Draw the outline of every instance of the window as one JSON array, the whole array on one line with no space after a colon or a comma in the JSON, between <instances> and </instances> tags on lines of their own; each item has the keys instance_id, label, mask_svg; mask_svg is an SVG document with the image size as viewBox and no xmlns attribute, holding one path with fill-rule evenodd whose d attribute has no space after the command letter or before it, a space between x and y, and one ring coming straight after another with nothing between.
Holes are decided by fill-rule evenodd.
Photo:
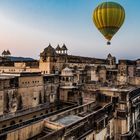
<instances>
[{"instance_id":1,"label":"window","mask_svg":"<svg viewBox=\"0 0 140 140\"><path fill-rule=\"evenodd\" d=\"M100 130L104 128L104 120L100 120L102 121L98 122L97 126L98 128L98 130Z\"/></svg>"},{"instance_id":2,"label":"window","mask_svg":"<svg viewBox=\"0 0 140 140\"><path fill-rule=\"evenodd\" d=\"M66 81L68 81L68 77L66 77Z\"/></svg>"},{"instance_id":3,"label":"window","mask_svg":"<svg viewBox=\"0 0 140 140\"><path fill-rule=\"evenodd\" d=\"M15 121L11 121L10 124L10 125L14 125L15 123Z\"/></svg>"},{"instance_id":4,"label":"window","mask_svg":"<svg viewBox=\"0 0 140 140\"><path fill-rule=\"evenodd\" d=\"M6 126L7 125L3 125L2 128L5 128Z\"/></svg>"},{"instance_id":5,"label":"window","mask_svg":"<svg viewBox=\"0 0 140 140\"><path fill-rule=\"evenodd\" d=\"M1 95L0 98L1 101L3 99Z\"/></svg>"},{"instance_id":6,"label":"window","mask_svg":"<svg viewBox=\"0 0 140 140\"><path fill-rule=\"evenodd\" d=\"M126 101L126 93L121 93L121 101Z\"/></svg>"},{"instance_id":7,"label":"window","mask_svg":"<svg viewBox=\"0 0 140 140\"><path fill-rule=\"evenodd\" d=\"M63 76L62 80L65 81L65 78Z\"/></svg>"},{"instance_id":8,"label":"window","mask_svg":"<svg viewBox=\"0 0 140 140\"><path fill-rule=\"evenodd\" d=\"M19 123L23 122L21 121L23 120L19 120Z\"/></svg>"},{"instance_id":9,"label":"window","mask_svg":"<svg viewBox=\"0 0 140 140\"><path fill-rule=\"evenodd\" d=\"M117 116L118 118L122 118L125 119L126 117L126 112L123 112L117 111Z\"/></svg>"},{"instance_id":10,"label":"window","mask_svg":"<svg viewBox=\"0 0 140 140\"><path fill-rule=\"evenodd\" d=\"M39 115L42 116L44 114L42 113Z\"/></svg>"}]
</instances>

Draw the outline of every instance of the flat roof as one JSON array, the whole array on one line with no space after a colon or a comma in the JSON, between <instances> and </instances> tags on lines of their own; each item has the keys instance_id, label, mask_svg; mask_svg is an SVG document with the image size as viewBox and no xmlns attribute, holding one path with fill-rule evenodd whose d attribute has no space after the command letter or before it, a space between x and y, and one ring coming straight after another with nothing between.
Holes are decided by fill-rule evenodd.
<instances>
[{"instance_id":1,"label":"flat roof","mask_svg":"<svg viewBox=\"0 0 140 140\"><path fill-rule=\"evenodd\" d=\"M60 124L66 126L75 122L81 119L83 117L80 117L76 115L68 115L70 116L66 116L55 121L55 122Z\"/></svg>"},{"instance_id":2,"label":"flat roof","mask_svg":"<svg viewBox=\"0 0 140 140\"><path fill-rule=\"evenodd\" d=\"M59 88L64 89L77 89L77 86L62 86Z\"/></svg>"},{"instance_id":3,"label":"flat roof","mask_svg":"<svg viewBox=\"0 0 140 140\"><path fill-rule=\"evenodd\" d=\"M16 77L10 76L0 76L0 80L6 80L15 78Z\"/></svg>"},{"instance_id":4,"label":"flat roof","mask_svg":"<svg viewBox=\"0 0 140 140\"><path fill-rule=\"evenodd\" d=\"M21 75L17 73L2 73L1 72L0 77L19 77Z\"/></svg>"},{"instance_id":5,"label":"flat roof","mask_svg":"<svg viewBox=\"0 0 140 140\"><path fill-rule=\"evenodd\" d=\"M114 91L123 92L127 92L135 88L131 87L127 86L129 87L115 88L117 87L102 87L98 88L101 90L108 91Z\"/></svg>"},{"instance_id":6,"label":"flat roof","mask_svg":"<svg viewBox=\"0 0 140 140\"><path fill-rule=\"evenodd\" d=\"M109 69L106 71L113 71L117 72L119 70L117 69Z\"/></svg>"},{"instance_id":7,"label":"flat roof","mask_svg":"<svg viewBox=\"0 0 140 140\"><path fill-rule=\"evenodd\" d=\"M46 75L47 77L52 76L58 76L60 74L41 74L45 77Z\"/></svg>"},{"instance_id":8,"label":"flat roof","mask_svg":"<svg viewBox=\"0 0 140 140\"><path fill-rule=\"evenodd\" d=\"M0 76L5 76L6 77L10 76L17 77L30 76L41 76L41 72L17 72L13 73L8 72L4 73L1 73Z\"/></svg>"}]
</instances>

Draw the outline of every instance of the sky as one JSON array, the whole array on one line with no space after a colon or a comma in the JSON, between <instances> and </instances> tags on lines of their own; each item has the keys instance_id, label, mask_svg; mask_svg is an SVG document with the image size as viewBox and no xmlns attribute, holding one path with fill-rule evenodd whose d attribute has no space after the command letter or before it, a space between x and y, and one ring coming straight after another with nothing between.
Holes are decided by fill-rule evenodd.
<instances>
[{"instance_id":1,"label":"sky","mask_svg":"<svg viewBox=\"0 0 140 140\"><path fill-rule=\"evenodd\" d=\"M106 46L106 41L99 31L95 27L92 20L92 15L93 11L100 3L106 0L0 0L0 53L5 49L9 49L13 56L20 56L31 57L39 59L39 55L42 50L50 44L54 47L56 47L58 43L61 47L65 43L68 49L68 53L74 55L86 56L90 57L105 58L110 53L118 59L136 59L140 58L140 10L139 6L140 4L140 0L111 0L120 3L124 7L126 14L126 18L124 23L121 28L113 38L111 42L111 46Z\"/></svg>"}]
</instances>

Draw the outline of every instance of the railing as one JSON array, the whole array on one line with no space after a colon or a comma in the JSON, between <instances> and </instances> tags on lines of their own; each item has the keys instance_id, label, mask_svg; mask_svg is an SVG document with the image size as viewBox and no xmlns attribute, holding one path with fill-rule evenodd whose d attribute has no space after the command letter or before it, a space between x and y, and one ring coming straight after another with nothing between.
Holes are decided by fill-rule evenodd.
<instances>
[{"instance_id":1,"label":"railing","mask_svg":"<svg viewBox=\"0 0 140 140\"><path fill-rule=\"evenodd\" d=\"M47 103L34 107L26 109L20 110L14 113L10 113L6 114L0 116L0 121L3 121L11 118L16 117L27 114L33 112L43 109L47 107L48 109L50 106L50 104L48 103Z\"/></svg>"},{"instance_id":2,"label":"railing","mask_svg":"<svg viewBox=\"0 0 140 140\"><path fill-rule=\"evenodd\" d=\"M66 126L63 128L59 130L52 132L48 134L46 132L46 135L37 139L42 140L50 139L49 140L57 139L65 135L65 139L70 138L72 133L74 137L74 139L79 140L80 140L86 136L87 134L97 130L96 123L97 119L101 117L99 116L102 115L100 116L106 115L105 110L105 108L101 108L100 110L93 112L89 114L84 117L83 117L79 120L70 124L71 125ZM104 129L104 128L107 124L106 123L102 129ZM101 112L103 114L100 114ZM105 116L106 118L108 117L106 116Z\"/></svg>"},{"instance_id":3,"label":"railing","mask_svg":"<svg viewBox=\"0 0 140 140\"><path fill-rule=\"evenodd\" d=\"M31 126L31 123L34 123L38 121L41 121L47 117L54 115L63 111L65 111L73 108L77 106L77 104L75 104L68 107L65 107L61 109L56 110L58 111L51 112L47 114L34 118L31 119L20 123L18 124L13 125L5 128L0 129L0 136L1 136L9 132L10 131L14 130L15 129L19 129L21 127L25 127L25 126L30 124Z\"/></svg>"},{"instance_id":4,"label":"railing","mask_svg":"<svg viewBox=\"0 0 140 140\"><path fill-rule=\"evenodd\" d=\"M57 84L59 84L59 82L53 82L55 83L47 82L45 83L43 83L39 84L41 83L37 84L39 83L35 84L31 84L19 85L18 87L14 85L14 86L5 87L1 89L0 87L0 91L9 90L16 90L20 88L26 88L38 86L43 86L44 87L49 85L47 84L51 85L52 83L52 85Z\"/></svg>"},{"instance_id":5,"label":"railing","mask_svg":"<svg viewBox=\"0 0 140 140\"><path fill-rule=\"evenodd\" d=\"M135 88L137 89L132 89L129 93L129 99L132 100L140 95L140 88Z\"/></svg>"},{"instance_id":6,"label":"railing","mask_svg":"<svg viewBox=\"0 0 140 140\"><path fill-rule=\"evenodd\" d=\"M19 117L19 116L28 114L34 112L44 109L48 109L56 104L52 104L48 102L43 104L42 104L35 107L24 109L18 111L14 113L10 113L6 114L0 116L0 122L6 120L10 119L14 117L14 118ZM75 104L71 102L66 103L64 102L59 103L65 105L63 104L68 105L70 105L68 106Z\"/></svg>"}]
</instances>

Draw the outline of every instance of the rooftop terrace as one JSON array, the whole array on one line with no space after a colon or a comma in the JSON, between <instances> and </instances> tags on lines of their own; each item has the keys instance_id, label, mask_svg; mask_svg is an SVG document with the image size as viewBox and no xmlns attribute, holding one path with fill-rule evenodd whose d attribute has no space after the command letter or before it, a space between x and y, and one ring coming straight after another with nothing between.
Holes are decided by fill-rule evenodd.
<instances>
[{"instance_id":1,"label":"rooftop terrace","mask_svg":"<svg viewBox=\"0 0 140 140\"><path fill-rule=\"evenodd\" d=\"M58 114L56 115L54 115L44 120L44 127L43 136L38 138L41 140L46 139L50 139L50 140L57 137L57 135L63 134L64 136L64 133L69 134L69 131L73 131L79 127L82 130L81 126L82 127L85 132L91 129L96 129L95 123L101 122L105 119L110 118L112 118L108 116L111 116L113 112L112 109L112 103L109 103L101 107L102 106L97 105L97 103L95 102L90 102L90 103L82 105ZM86 130L84 130L85 125L90 127ZM77 134L80 135L76 137L79 137L84 134ZM88 124L89 121L92 124ZM50 131L45 131L45 130L49 130ZM40 136L41 136L41 134L37 135ZM82 133L81 131L80 133ZM46 136L45 134L46 132Z\"/></svg>"}]
</instances>

